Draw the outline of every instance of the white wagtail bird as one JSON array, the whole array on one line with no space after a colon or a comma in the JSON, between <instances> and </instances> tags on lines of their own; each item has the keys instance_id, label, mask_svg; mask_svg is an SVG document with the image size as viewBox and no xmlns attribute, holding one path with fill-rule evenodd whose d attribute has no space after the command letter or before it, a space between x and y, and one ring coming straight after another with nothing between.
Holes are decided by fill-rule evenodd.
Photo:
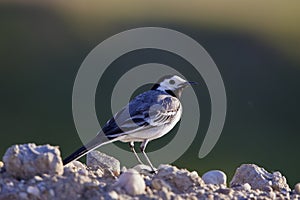
<instances>
[{"instance_id":1,"label":"white wagtail bird","mask_svg":"<svg viewBox=\"0 0 300 200\"><path fill-rule=\"evenodd\" d=\"M176 75L168 75L163 77L149 90L135 97L120 111L115 114L103 127L96 137L62 161L64 165L65 165L74 160L78 159L93 150L103 145L117 141L125 142L129 142L129 146L139 162L143 164L136 152L134 146L134 142L141 142L140 149L153 171L156 171L145 152L146 145L150 141L161 137L171 131L181 118L182 112L182 106L179 99L181 96L183 89L196 82L190 82L183 79Z\"/></svg>"}]
</instances>

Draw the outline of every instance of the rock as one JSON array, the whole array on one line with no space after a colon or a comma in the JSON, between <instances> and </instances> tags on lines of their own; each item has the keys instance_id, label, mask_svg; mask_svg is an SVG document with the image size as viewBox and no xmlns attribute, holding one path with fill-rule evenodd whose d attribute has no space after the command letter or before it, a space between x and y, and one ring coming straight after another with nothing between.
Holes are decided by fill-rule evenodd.
<instances>
[{"instance_id":1,"label":"rock","mask_svg":"<svg viewBox=\"0 0 300 200\"><path fill-rule=\"evenodd\" d=\"M40 182L38 181L43 181L42 177L38 176L35 176L33 177L35 181Z\"/></svg>"},{"instance_id":2,"label":"rock","mask_svg":"<svg viewBox=\"0 0 300 200\"><path fill-rule=\"evenodd\" d=\"M143 178L142 177L136 170L132 169L128 169L127 171L121 174L115 186L118 187L124 188L128 194L132 195L136 195L143 194L145 191L146 185Z\"/></svg>"},{"instance_id":3,"label":"rock","mask_svg":"<svg viewBox=\"0 0 300 200\"><path fill-rule=\"evenodd\" d=\"M183 198L179 195L175 195L174 200L183 200Z\"/></svg>"},{"instance_id":4,"label":"rock","mask_svg":"<svg viewBox=\"0 0 300 200\"><path fill-rule=\"evenodd\" d=\"M20 192L19 195L20 199L28 199L28 194L25 192Z\"/></svg>"},{"instance_id":5,"label":"rock","mask_svg":"<svg viewBox=\"0 0 300 200\"><path fill-rule=\"evenodd\" d=\"M218 193L219 193L227 195L231 195L233 192L234 191L230 188L221 188L215 191Z\"/></svg>"},{"instance_id":6,"label":"rock","mask_svg":"<svg viewBox=\"0 0 300 200\"><path fill-rule=\"evenodd\" d=\"M272 192L273 190L274 189L270 186L267 186L263 188L263 191L268 192Z\"/></svg>"},{"instance_id":7,"label":"rock","mask_svg":"<svg viewBox=\"0 0 300 200\"><path fill-rule=\"evenodd\" d=\"M185 169L183 169L179 170L178 168L168 165L160 165L158 169L158 173L152 178L154 179L156 178L162 180L166 183L171 187L173 192L178 193L187 192L193 188L193 187L202 186L204 185L204 183L200 177L198 176L197 172L190 172Z\"/></svg>"},{"instance_id":8,"label":"rock","mask_svg":"<svg viewBox=\"0 0 300 200\"><path fill-rule=\"evenodd\" d=\"M1 160L0 163L0 173L4 171L5 171L4 166L4 164Z\"/></svg>"},{"instance_id":9,"label":"rock","mask_svg":"<svg viewBox=\"0 0 300 200\"><path fill-rule=\"evenodd\" d=\"M251 189L251 185L248 183L246 183L242 185L243 190L248 191L252 190Z\"/></svg>"},{"instance_id":10,"label":"rock","mask_svg":"<svg viewBox=\"0 0 300 200\"><path fill-rule=\"evenodd\" d=\"M167 200L171 200L172 195L174 195L166 188L165 187L161 188L161 190L159 191L159 195L162 199Z\"/></svg>"},{"instance_id":11,"label":"rock","mask_svg":"<svg viewBox=\"0 0 300 200\"><path fill-rule=\"evenodd\" d=\"M276 199L276 193L272 191L268 193L269 197L272 199Z\"/></svg>"},{"instance_id":12,"label":"rock","mask_svg":"<svg viewBox=\"0 0 300 200\"><path fill-rule=\"evenodd\" d=\"M117 192L115 191L111 191L108 193L108 197L113 200L115 200L119 199L119 196Z\"/></svg>"},{"instance_id":13,"label":"rock","mask_svg":"<svg viewBox=\"0 0 300 200\"><path fill-rule=\"evenodd\" d=\"M4 164L7 172L16 178L29 179L37 175L47 174L52 175L56 174L61 175L63 172L63 165L58 147L54 147L49 145L45 145L37 146L31 143L30 144L18 145L13 146L8 149L3 157Z\"/></svg>"},{"instance_id":14,"label":"rock","mask_svg":"<svg viewBox=\"0 0 300 200\"><path fill-rule=\"evenodd\" d=\"M227 179L227 177L225 173L219 170L213 170L209 171L204 174L203 173L202 180L207 184L211 184L222 185L220 184L226 185Z\"/></svg>"},{"instance_id":15,"label":"rock","mask_svg":"<svg viewBox=\"0 0 300 200\"><path fill-rule=\"evenodd\" d=\"M252 189L256 189L263 190L266 186L270 186L275 190L280 191L284 190L286 191L290 191L290 189L288 185L284 176L282 176L280 172L268 173L265 169L261 168L254 164L243 164L237 169L231 182L230 183L231 187L233 187L236 185L241 185L246 183L250 184Z\"/></svg>"},{"instance_id":16,"label":"rock","mask_svg":"<svg viewBox=\"0 0 300 200\"><path fill-rule=\"evenodd\" d=\"M122 166L120 174L121 173L122 173L126 171L127 171L127 170L126 166Z\"/></svg>"},{"instance_id":17,"label":"rock","mask_svg":"<svg viewBox=\"0 0 300 200\"><path fill-rule=\"evenodd\" d=\"M251 189L251 185L247 183L240 185L233 185L232 188L237 191L250 191Z\"/></svg>"},{"instance_id":18,"label":"rock","mask_svg":"<svg viewBox=\"0 0 300 200\"><path fill-rule=\"evenodd\" d=\"M163 187L168 189L170 192L171 190L172 189L170 185L163 180L155 178L155 179L152 180L151 184L153 188L157 190L161 190Z\"/></svg>"},{"instance_id":19,"label":"rock","mask_svg":"<svg viewBox=\"0 0 300 200\"><path fill-rule=\"evenodd\" d=\"M101 167L101 168L110 170L115 174L113 175L118 176L120 173L120 162L116 159L101 152L95 150L87 154L87 166L90 167Z\"/></svg>"},{"instance_id":20,"label":"rock","mask_svg":"<svg viewBox=\"0 0 300 200\"><path fill-rule=\"evenodd\" d=\"M287 183L286 179L283 175L282 177L282 174L278 171L272 173L273 177L272 178L272 185L271 187L275 190L279 191L283 190L287 191L291 191L291 190L288 184Z\"/></svg>"},{"instance_id":21,"label":"rock","mask_svg":"<svg viewBox=\"0 0 300 200\"><path fill-rule=\"evenodd\" d=\"M40 196L40 192L38 188L34 186L29 186L26 191L28 191L26 192L34 196L39 197Z\"/></svg>"},{"instance_id":22,"label":"rock","mask_svg":"<svg viewBox=\"0 0 300 200\"><path fill-rule=\"evenodd\" d=\"M50 196L53 197L55 196L55 193L53 189L50 189L49 192Z\"/></svg>"},{"instance_id":23,"label":"rock","mask_svg":"<svg viewBox=\"0 0 300 200\"><path fill-rule=\"evenodd\" d=\"M214 195L212 194L208 194L206 199L210 200L214 200Z\"/></svg>"},{"instance_id":24,"label":"rock","mask_svg":"<svg viewBox=\"0 0 300 200\"><path fill-rule=\"evenodd\" d=\"M294 188L295 192L298 194L300 194L300 183L297 183Z\"/></svg>"},{"instance_id":25,"label":"rock","mask_svg":"<svg viewBox=\"0 0 300 200\"><path fill-rule=\"evenodd\" d=\"M82 170L86 170L86 165L85 165L79 161L75 160L76 161L73 161L67 164L65 167L70 168L77 171Z\"/></svg>"},{"instance_id":26,"label":"rock","mask_svg":"<svg viewBox=\"0 0 300 200\"><path fill-rule=\"evenodd\" d=\"M84 176L88 175L88 171L86 165L85 165L82 163L78 161L73 161L69 163L65 166L64 167L64 175L68 176L68 175L72 174L77 173L81 175L85 175ZM103 171L100 170L101 173L98 173L98 175L102 175L100 177L104 176L103 175Z\"/></svg>"}]
</instances>

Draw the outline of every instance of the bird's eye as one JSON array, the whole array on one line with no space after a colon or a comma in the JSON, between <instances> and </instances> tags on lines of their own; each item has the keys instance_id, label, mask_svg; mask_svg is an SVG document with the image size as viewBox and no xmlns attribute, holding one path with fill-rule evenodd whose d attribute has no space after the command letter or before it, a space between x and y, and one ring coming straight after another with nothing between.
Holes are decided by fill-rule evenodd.
<instances>
[{"instance_id":1,"label":"bird's eye","mask_svg":"<svg viewBox=\"0 0 300 200\"><path fill-rule=\"evenodd\" d=\"M169 82L172 86L173 84L174 86L175 82L174 80L170 80Z\"/></svg>"}]
</instances>

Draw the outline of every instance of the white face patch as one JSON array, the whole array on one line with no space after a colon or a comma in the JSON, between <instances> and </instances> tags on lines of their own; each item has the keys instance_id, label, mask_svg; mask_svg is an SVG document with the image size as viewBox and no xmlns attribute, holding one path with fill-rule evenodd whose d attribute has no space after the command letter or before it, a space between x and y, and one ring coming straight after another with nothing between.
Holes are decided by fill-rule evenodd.
<instances>
[{"instance_id":1,"label":"white face patch","mask_svg":"<svg viewBox=\"0 0 300 200\"><path fill-rule=\"evenodd\" d=\"M174 76L168 79L163 80L163 82L161 82L159 88L157 89L164 90L169 90L173 91L181 87L181 84L187 82L187 81L183 79L178 76L174 75Z\"/></svg>"}]
</instances>

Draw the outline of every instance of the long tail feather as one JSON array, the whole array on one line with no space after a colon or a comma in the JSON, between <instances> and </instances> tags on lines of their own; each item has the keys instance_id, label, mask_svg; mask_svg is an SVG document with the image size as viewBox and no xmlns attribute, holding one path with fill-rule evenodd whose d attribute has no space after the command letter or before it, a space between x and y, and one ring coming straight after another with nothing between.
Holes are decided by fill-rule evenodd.
<instances>
[{"instance_id":1,"label":"long tail feather","mask_svg":"<svg viewBox=\"0 0 300 200\"><path fill-rule=\"evenodd\" d=\"M65 165L71 162L80 158L88 153L93 150L101 146L106 144L111 143L120 139L121 138L115 138L111 140L108 140L106 136L102 133L104 132L100 132L96 137L83 146L78 149L73 153L63 160L63 165Z\"/></svg>"}]
</instances>

